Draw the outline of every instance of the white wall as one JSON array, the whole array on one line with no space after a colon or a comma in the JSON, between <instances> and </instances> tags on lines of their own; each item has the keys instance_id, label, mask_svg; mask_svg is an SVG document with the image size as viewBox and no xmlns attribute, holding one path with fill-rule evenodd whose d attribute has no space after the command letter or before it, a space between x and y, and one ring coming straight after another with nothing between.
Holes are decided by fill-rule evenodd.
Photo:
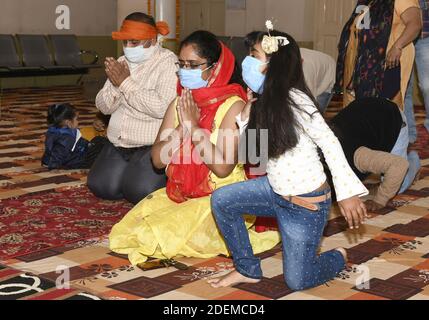
<instances>
[{"instance_id":1,"label":"white wall","mask_svg":"<svg viewBox=\"0 0 429 320\"><path fill-rule=\"evenodd\" d=\"M265 21L269 19L273 20L276 28L292 35L298 41L313 41L314 17L315 0L247 0L247 6L246 10L227 10L226 15L226 34L233 36L242 36L251 31L256 30L265 30Z\"/></svg>"},{"instance_id":2,"label":"white wall","mask_svg":"<svg viewBox=\"0 0 429 320\"><path fill-rule=\"evenodd\" d=\"M116 28L117 14L117 0L14 0L1 0L0 13L0 33L9 34L16 34L20 33L33 34L69 33L88 36L109 35ZM58 5L66 5L70 7L71 29L67 31L57 29L55 24L57 17L55 11Z\"/></svg>"},{"instance_id":3,"label":"white wall","mask_svg":"<svg viewBox=\"0 0 429 320\"><path fill-rule=\"evenodd\" d=\"M226 10L226 27L225 31L226 35L231 36L244 36L249 32L255 30L259 30L263 29L265 24L266 6L265 0L247 0L246 10Z\"/></svg>"},{"instance_id":4,"label":"white wall","mask_svg":"<svg viewBox=\"0 0 429 320\"><path fill-rule=\"evenodd\" d=\"M266 17L273 20L276 28L290 34L298 41L313 41L314 27L314 10L315 0L267 0Z\"/></svg>"},{"instance_id":5,"label":"white wall","mask_svg":"<svg viewBox=\"0 0 429 320\"><path fill-rule=\"evenodd\" d=\"M70 33L89 36L96 35L109 35L121 25L123 19L129 14L135 11L147 12L147 0L1 0L0 19L0 33L12 34L19 33ZM299 41L313 41L313 25L314 0L247 0L247 10L226 10L226 35L242 36L253 30L265 30L264 24L267 19L274 19L276 28L291 34ZM69 5L71 12L71 31L58 31L55 26L56 17L55 8L61 4Z\"/></svg>"},{"instance_id":6,"label":"white wall","mask_svg":"<svg viewBox=\"0 0 429 320\"><path fill-rule=\"evenodd\" d=\"M122 23L125 17L134 12L140 12L147 13L148 11L148 1L146 0L117 0L117 24L119 27Z\"/></svg>"}]
</instances>

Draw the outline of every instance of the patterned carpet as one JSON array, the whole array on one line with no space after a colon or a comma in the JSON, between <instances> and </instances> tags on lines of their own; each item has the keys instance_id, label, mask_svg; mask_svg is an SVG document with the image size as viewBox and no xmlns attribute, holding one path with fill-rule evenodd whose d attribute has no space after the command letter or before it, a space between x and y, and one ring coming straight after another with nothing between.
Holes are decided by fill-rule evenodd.
<instances>
[{"instance_id":1,"label":"patterned carpet","mask_svg":"<svg viewBox=\"0 0 429 320\"><path fill-rule=\"evenodd\" d=\"M130 265L126 257L112 253L108 248L107 236L96 237L54 247L1 261L0 272L0 297L20 299L38 298L53 299L71 298L134 299L160 299L185 300L192 299L234 300L251 299L258 300L335 299L342 300L429 299L429 134L420 126L418 143L413 148L419 151L424 159L421 179L411 190L395 199L394 205L377 213L358 231L349 231L337 208L333 208L321 250L325 251L341 246L348 248L351 260L348 268L334 280L322 286L302 292L293 292L284 284L280 246L261 255L265 278L257 285L243 285L232 288L213 289L204 281L207 277L223 274L232 268L231 260L224 257L204 260L200 259L177 259L190 267L185 271L177 270L173 267L145 272ZM0 140L0 199L9 199L31 193L52 190L62 192L85 185L86 171L65 171L48 172L40 167L42 136L45 129L44 113L49 102L71 101L79 108L83 125L91 124L95 111L92 104L84 99L80 87L63 87L65 88L6 90L1 101ZM59 291L53 285L59 277L57 266L68 266L71 285L71 292ZM28 295L8 294L4 292L19 291L23 282L28 287L38 283L42 291L27 290ZM334 102L328 112L328 116L334 115L338 107ZM421 125L424 114L422 108L418 108L417 114ZM8 225L0 225L1 232L10 229Z\"/></svg>"},{"instance_id":2,"label":"patterned carpet","mask_svg":"<svg viewBox=\"0 0 429 320\"><path fill-rule=\"evenodd\" d=\"M120 219L132 208L131 204L120 201L102 201L94 196L86 187L61 190L45 191L39 193L26 195L16 198L0 200L0 259L4 259L21 256L50 248L58 247L69 243L73 243L93 237L108 234L115 223Z\"/></svg>"},{"instance_id":3,"label":"patterned carpet","mask_svg":"<svg viewBox=\"0 0 429 320\"><path fill-rule=\"evenodd\" d=\"M92 124L96 111L93 104L83 98L83 89L77 87L58 87L53 90L48 88L38 89L28 89L12 90L8 89L4 90L0 102L0 156L0 199L5 199L31 193L63 187L81 186L87 180L85 171L77 170L65 172L61 171L54 171L50 172L46 169L41 167L40 163L43 152L43 136L47 129L46 118L47 107L53 103L72 102L79 110L80 126L86 126Z\"/></svg>"},{"instance_id":4,"label":"patterned carpet","mask_svg":"<svg viewBox=\"0 0 429 320\"><path fill-rule=\"evenodd\" d=\"M45 279L30 273L25 273L0 265L0 300L101 300L98 297L72 288L64 288L58 290L55 282Z\"/></svg>"}]
</instances>

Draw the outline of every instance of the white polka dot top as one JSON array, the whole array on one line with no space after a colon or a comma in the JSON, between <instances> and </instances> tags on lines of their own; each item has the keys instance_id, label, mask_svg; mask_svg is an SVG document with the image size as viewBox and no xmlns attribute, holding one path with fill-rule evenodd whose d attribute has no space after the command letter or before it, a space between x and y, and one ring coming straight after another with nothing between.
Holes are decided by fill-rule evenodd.
<instances>
[{"instance_id":1,"label":"white polka dot top","mask_svg":"<svg viewBox=\"0 0 429 320\"><path fill-rule=\"evenodd\" d=\"M285 196L295 196L307 194L319 188L327 179L317 149L318 146L322 151L332 175L338 202L339 201L355 196L363 196L368 194L368 191L349 166L341 146L337 138L328 126L315 105L307 95L298 90L294 89L291 93L291 97L300 108L306 112L296 109L295 113L297 121L301 124L302 130L299 130L299 141L296 147L278 158L279 159L269 159L267 167L268 178L273 189L276 193ZM241 114L237 118L237 123L240 128L240 132L243 132L247 126L248 121L241 121Z\"/></svg>"}]
</instances>

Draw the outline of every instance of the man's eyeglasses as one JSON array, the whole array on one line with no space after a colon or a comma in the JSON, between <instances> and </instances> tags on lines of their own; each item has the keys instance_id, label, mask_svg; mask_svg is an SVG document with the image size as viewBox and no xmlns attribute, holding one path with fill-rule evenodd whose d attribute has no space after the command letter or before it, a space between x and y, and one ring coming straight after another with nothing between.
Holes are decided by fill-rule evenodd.
<instances>
[{"instance_id":1,"label":"man's eyeglasses","mask_svg":"<svg viewBox=\"0 0 429 320\"><path fill-rule=\"evenodd\" d=\"M176 64L177 67L183 69L190 69L194 70L197 69L202 66L207 64L207 62L204 62L199 64L192 62L187 61L183 61L179 60Z\"/></svg>"}]
</instances>

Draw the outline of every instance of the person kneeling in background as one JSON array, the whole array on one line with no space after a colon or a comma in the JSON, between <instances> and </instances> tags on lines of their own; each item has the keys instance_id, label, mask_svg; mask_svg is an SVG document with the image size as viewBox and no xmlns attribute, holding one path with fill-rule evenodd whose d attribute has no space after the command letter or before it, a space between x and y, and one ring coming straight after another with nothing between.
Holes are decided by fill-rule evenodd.
<instances>
[{"instance_id":1,"label":"person kneeling in background","mask_svg":"<svg viewBox=\"0 0 429 320\"><path fill-rule=\"evenodd\" d=\"M408 129L401 115L399 107L393 102L383 98L365 98L356 100L343 110L330 121L329 125L339 140L349 163L355 174L363 181L372 174L382 175L382 181L376 192L374 199L365 202L367 209L372 212L385 207L396 195L401 194L408 190L419 177L421 166L419 155L416 151L407 152L408 143L403 144L401 136L407 133Z\"/></svg>"},{"instance_id":2,"label":"person kneeling in background","mask_svg":"<svg viewBox=\"0 0 429 320\"><path fill-rule=\"evenodd\" d=\"M303 67L305 79L307 85L319 104L319 109L323 115L326 111L334 94L333 90L336 78L336 61L330 56L324 53L317 51L304 48L300 48L301 55L303 60Z\"/></svg>"},{"instance_id":3,"label":"person kneeling in background","mask_svg":"<svg viewBox=\"0 0 429 320\"><path fill-rule=\"evenodd\" d=\"M45 151L42 160L42 165L48 167L49 170L60 169L86 169L90 168L104 145L106 138L101 136L97 136L90 141L86 140L78 128L78 111L70 104L56 104L49 107L47 119L49 127L46 133L45 146Z\"/></svg>"}]
</instances>

